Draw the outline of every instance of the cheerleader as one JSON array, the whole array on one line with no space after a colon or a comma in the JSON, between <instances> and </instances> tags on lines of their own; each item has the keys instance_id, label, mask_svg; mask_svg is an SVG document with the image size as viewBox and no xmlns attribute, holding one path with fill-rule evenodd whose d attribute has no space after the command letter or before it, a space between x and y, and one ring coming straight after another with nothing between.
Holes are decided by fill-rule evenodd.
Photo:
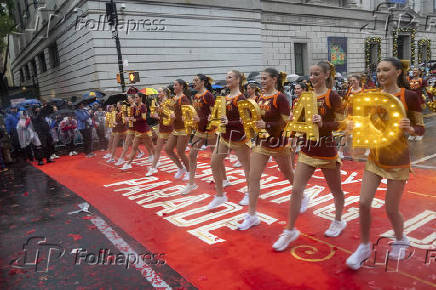
<instances>
[{"instance_id":1,"label":"cheerleader","mask_svg":"<svg viewBox=\"0 0 436 290\"><path fill-rule=\"evenodd\" d=\"M138 150L139 145L143 142L147 149L151 154L153 151L153 146L151 138L152 136L151 128L148 125L146 119L146 105L142 103L142 98L137 92L135 95L135 105L133 108L133 116L127 118L127 121L133 122L133 128L135 133L134 138L132 144L132 150L128 160L121 169L124 170L130 169L132 168L131 164Z\"/></svg>"},{"instance_id":2,"label":"cheerleader","mask_svg":"<svg viewBox=\"0 0 436 290\"><path fill-rule=\"evenodd\" d=\"M103 156L103 160L104 159L112 160L111 159L112 156L111 151L113 140L113 136L112 131L113 133L112 127L111 129L109 125L110 121L109 118L106 118L105 121L106 134L110 134L108 145L107 153ZM115 106L113 105L108 105L107 108L107 113L110 113L114 111L115 110Z\"/></svg>"},{"instance_id":3,"label":"cheerleader","mask_svg":"<svg viewBox=\"0 0 436 290\"><path fill-rule=\"evenodd\" d=\"M238 227L239 230L246 230L255 225L259 224L260 220L256 214L256 206L260 189L260 179L270 157L273 157L284 176L292 186L293 180L293 170L290 162L290 146L283 130L290 118L290 104L283 92L283 85L286 78L286 74L282 72L280 73L276 70L272 68L266 68L261 75L261 81L263 93L258 99L258 103L262 112L262 120L258 121L256 125L258 129L266 129L269 135L268 139L262 139L262 136L257 136L254 149L250 157L250 170L248 183L249 185L249 211L244 220Z\"/></svg>"},{"instance_id":4,"label":"cheerleader","mask_svg":"<svg viewBox=\"0 0 436 290\"><path fill-rule=\"evenodd\" d=\"M259 97L260 97L261 93L260 92L260 88L254 83L249 83L247 86L247 98L250 99L251 99L257 102Z\"/></svg>"},{"instance_id":5,"label":"cheerleader","mask_svg":"<svg viewBox=\"0 0 436 290\"><path fill-rule=\"evenodd\" d=\"M193 79L194 88L198 93L194 96L193 101L194 108L196 109L198 117L193 121L197 123L197 129L192 139L192 144L189 157L189 182L186 186L183 192L184 194L188 194L192 191L198 188L198 186L195 182L195 174L197 167L197 162L198 152L201 148L203 146L207 144L216 144L216 136L214 131L208 131L207 129L211 112L215 104L215 99L211 92L212 88L211 83L211 78L206 76L203 74L197 74Z\"/></svg>"},{"instance_id":6,"label":"cheerleader","mask_svg":"<svg viewBox=\"0 0 436 290\"><path fill-rule=\"evenodd\" d=\"M163 117L162 104L170 98L170 90L167 88L159 88L158 91L159 105L156 112L151 117L159 120L159 127L158 132L159 130L158 136L157 143L155 147L153 161L151 166L145 176L151 176L158 172L159 160L161 152L171 133L173 129L171 125L167 126L163 124Z\"/></svg>"},{"instance_id":7,"label":"cheerleader","mask_svg":"<svg viewBox=\"0 0 436 290\"><path fill-rule=\"evenodd\" d=\"M110 151L111 156L110 157L107 161L108 163L115 162L115 154L120 140L124 140L122 141L125 142L127 130L127 126L124 122L122 108L122 103L120 100L117 104L116 111L116 116L114 126L112 129L111 140L109 149Z\"/></svg>"},{"instance_id":8,"label":"cheerleader","mask_svg":"<svg viewBox=\"0 0 436 290\"><path fill-rule=\"evenodd\" d=\"M225 133L220 135L220 136L212 156L211 164L213 176L215 181L216 195L212 201L208 204L208 209L213 209L226 202L227 202L227 197L223 191L223 181L225 178L225 173L224 158L226 157L230 150L233 150L243 167L246 179L248 180L250 164L250 151L249 147L246 143L248 142L241 119L240 118L238 107L238 101L246 99L241 91L243 90L243 85L245 78L243 74L236 70L233 70L227 73L226 84L230 92L228 96L226 96L226 116L223 117L222 121L225 125Z\"/></svg>"},{"instance_id":9,"label":"cheerleader","mask_svg":"<svg viewBox=\"0 0 436 290\"><path fill-rule=\"evenodd\" d=\"M165 150L169 158L175 163L178 168L178 170L175 175L175 179L179 179L183 178L186 182L189 178L188 169L189 171L189 160L185 153L189 138L186 132L184 122L182 118L182 105L190 105L191 103L189 97L188 87L186 82L181 79L177 79L173 85L175 95L174 100L174 110L171 116L173 123L173 131L169 138L165 148ZM177 154L173 151L176 150Z\"/></svg>"},{"instance_id":10,"label":"cheerleader","mask_svg":"<svg viewBox=\"0 0 436 290\"><path fill-rule=\"evenodd\" d=\"M127 112L123 112L123 116L124 120L127 125L126 139L125 139L122 152L118 160L115 164L116 166L123 165L125 162L124 158L128 151L130 146L132 145L133 140L135 136L135 132L133 128L133 122L126 121L128 117L129 119L129 115L133 115L134 100L134 96L138 91L136 88L132 87L127 91L127 102L128 100Z\"/></svg>"},{"instance_id":11,"label":"cheerleader","mask_svg":"<svg viewBox=\"0 0 436 290\"><path fill-rule=\"evenodd\" d=\"M321 168L331 192L334 196L336 215L330 226L325 233L326 236L333 237L339 236L346 226L346 222L341 219L344 202L344 195L341 188L340 160L337 151L335 142L331 133L339 128L339 124L336 120L336 114L341 108L341 99L339 95L332 90L334 75L334 66L327 62L320 62L316 65L310 67L310 78L313 88L313 94L317 97L319 114L313 115L312 119L313 123L317 124L319 129L319 141L306 140L301 146L301 150L298 157L294 178L292 193L290 203L290 212L287 226L277 241L273 244L273 248L277 251L282 251L286 249L291 242L297 239L300 233L295 227L295 223L300 211L304 212L310 199L303 192L309 180L317 168Z\"/></svg>"},{"instance_id":12,"label":"cheerleader","mask_svg":"<svg viewBox=\"0 0 436 290\"><path fill-rule=\"evenodd\" d=\"M365 169L361 188L359 213L360 221L361 243L355 252L347 259L346 264L351 268L355 270L359 269L364 261L369 258L371 254L370 239L370 230L371 218L370 211L373 198L382 179L387 179L387 188L385 202L387 215L393 227L396 240L392 245L389 257L396 260L405 258L405 249L410 245L407 237L403 235L404 223L403 217L399 210L399 205L410 170L410 160L408 143L405 135L422 136L425 131L419 97L414 91L406 89L405 72L400 60L396 58L385 58L377 65L377 78L383 92L392 94L402 101L407 113L407 118L402 119L399 123L399 127L403 130L404 134L388 146L371 149L370 154Z\"/></svg>"}]
</instances>

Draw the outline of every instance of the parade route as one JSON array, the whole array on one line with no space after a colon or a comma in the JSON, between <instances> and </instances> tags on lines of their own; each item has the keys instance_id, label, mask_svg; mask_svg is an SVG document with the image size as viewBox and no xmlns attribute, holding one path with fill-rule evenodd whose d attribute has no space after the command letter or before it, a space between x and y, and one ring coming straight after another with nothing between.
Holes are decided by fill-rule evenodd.
<instances>
[{"instance_id":1,"label":"parade route","mask_svg":"<svg viewBox=\"0 0 436 290\"><path fill-rule=\"evenodd\" d=\"M230 162L226 161L228 176L233 185L225 188L230 201L211 212L206 207L213 197L214 191L209 163L209 151L201 151L197 175L199 189L188 195L181 195L185 183L172 179L176 168L166 156L161 157L160 172L152 177L144 177L148 163L143 159L134 160L133 169L124 172L104 162L99 155L95 158L72 157L67 159L59 159L54 166L44 166L39 169L90 203L90 212L96 209L107 223L120 228L130 237L152 252L164 254L166 264L195 287L209 289L266 288L318 288L322 289L357 288L367 285L375 288L406 287L414 287L421 289L436 287L434 271L436 211L436 190L432 185L436 180L434 171L414 168L402 199L401 208L405 221L405 232L414 247L409 250L407 259L398 263L385 259L390 239L380 237L392 237L391 227L385 213L384 202L385 184L380 185L372 206L373 222L371 230L371 241L376 244L371 260L357 273L346 268L345 260L359 244L358 206L360 185L364 164L345 160L342 167L342 181L345 198L344 218L349 225L340 237L328 238L323 235L334 215L333 197L329 192L321 172L317 171L309 183L306 193L312 196L308 211L300 216L296 226L303 234L282 253L274 253L271 246L283 229L287 215L291 186L284 181L273 162L269 163L261 181L261 195L257 209L262 221L260 225L244 232L235 230L237 223L242 221L247 209L237 204L243 195L245 182L241 168L230 168Z\"/></svg>"}]
</instances>

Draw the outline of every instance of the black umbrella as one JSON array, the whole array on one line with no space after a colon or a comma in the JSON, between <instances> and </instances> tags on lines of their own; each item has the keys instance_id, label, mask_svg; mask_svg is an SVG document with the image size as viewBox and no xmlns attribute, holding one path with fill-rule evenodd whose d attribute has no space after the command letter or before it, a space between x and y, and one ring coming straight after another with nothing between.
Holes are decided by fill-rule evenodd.
<instances>
[{"instance_id":1,"label":"black umbrella","mask_svg":"<svg viewBox=\"0 0 436 290\"><path fill-rule=\"evenodd\" d=\"M108 106L109 105L114 105L118 103L116 102L128 100L126 94L113 94L115 95L111 95L104 101L103 106L104 107Z\"/></svg>"},{"instance_id":2,"label":"black umbrella","mask_svg":"<svg viewBox=\"0 0 436 290\"><path fill-rule=\"evenodd\" d=\"M83 103L84 105L88 105L92 103L96 100L96 97L95 96L91 96L89 97L85 97L73 103L74 106L77 106Z\"/></svg>"},{"instance_id":3,"label":"black umbrella","mask_svg":"<svg viewBox=\"0 0 436 290\"><path fill-rule=\"evenodd\" d=\"M223 88L226 84L226 80L218 80L220 81L216 81L215 84L218 85L223 86Z\"/></svg>"},{"instance_id":4,"label":"black umbrella","mask_svg":"<svg viewBox=\"0 0 436 290\"><path fill-rule=\"evenodd\" d=\"M296 82L299 83L297 82L302 82L304 80L309 81L309 76L302 76L298 77L295 81Z\"/></svg>"},{"instance_id":5,"label":"black umbrella","mask_svg":"<svg viewBox=\"0 0 436 290\"><path fill-rule=\"evenodd\" d=\"M59 116L65 116L74 115L74 110L70 109L63 109L52 113L52 114L49 116L53 118Z\"/></svg>"},{"instance_id":6,"label":"black umbrella","mask_svg":"<svg viewBox=\"0 0 436 290\"><path fill-rule=\"evenodd\" d=\"M252 80L260 74L259 72L252 72L248 75L247 80Z\"/></svg>"}]
</instances>

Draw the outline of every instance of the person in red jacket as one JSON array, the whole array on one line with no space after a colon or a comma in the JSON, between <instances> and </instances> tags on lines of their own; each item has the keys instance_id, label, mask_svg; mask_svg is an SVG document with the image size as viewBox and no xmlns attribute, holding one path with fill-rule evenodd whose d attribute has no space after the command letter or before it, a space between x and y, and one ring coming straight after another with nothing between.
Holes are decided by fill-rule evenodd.
<instances>
[{"instance_id":1,"label":"person in red jacket","mask_svg":"<svg viewBox=\"0 0 436 290\"><path fill-rule=\"evenodd\" d=\"M290 205L290 212L287 226L279 238L273 245L274 250L279 251L285 250L291 242L297 239L300 233L295 227L296 220L300 212L304 212L307 207L310 198L304 195L304 190L309 180L317 168L321 169L328 185L334 197L336 215L329 228L325 231L325 235L331 237L339 236L346 226L345 220L342 220L342 213L344 205L344 194L341 187L341 175L340 171L341 161L338 155L336 144L332 132L339 128L339 123L336 119L336 115L341 109L341 99L339 95L332 90L334 79L334 66L328 62L323 61L310 67L310 80L313 86L313 93L317 98L318 102L318 114L313 115L312 120L319 128L319 141L306 140L305 138L299 154L295 172Z\"/></svg>"},{"instance_id":2,"label":"person in red jacket","mask_svg":"<svg viewBox=\"0 0 436 290\"><path fill-rule=\"evenodd\" d=\"M404 220L402 215L399 210L400 201L411 169L410 164L409 147L406 135L421 136L425 133L421 104L418 95L412 90L404 89L407 85L405 77L405 73L401 61L396 58L385 58L377 65L377 78L383 92L391 94L400 99L406 110L407 118L402 119L399 123L399 127L405 133L388 146L381 146L371 150L365 169L361 187L359 212L361 236L361 243L355 252L347 259L346 264L351 268L355 270L359 269L364 261L371 256L370 233L371 216L370 214L371 204L377 189L382 179L387 179L387 188L385 202L387 215L393 227L396 239L389 254L390 258L396 260L405 258L405 248L409 247L409 242L407 238L403 233L404 227Z\"/></svg>"}]
</instances>

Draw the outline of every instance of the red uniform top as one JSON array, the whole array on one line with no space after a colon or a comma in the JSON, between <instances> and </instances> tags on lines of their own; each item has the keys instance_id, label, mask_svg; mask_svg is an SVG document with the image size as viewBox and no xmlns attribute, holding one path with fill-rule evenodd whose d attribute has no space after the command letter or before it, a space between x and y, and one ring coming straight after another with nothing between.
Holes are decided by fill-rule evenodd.
<instances>
[{"instance_id":1,"label":"red uniform top","mask_svg":"<svg viewBox=\"0 0 436 290\"><path fill-rule=\"evenodd\" d=\"M133 109L133 116L135 119L133 125L134 131L140 133L145 133L149 131L150 130L148 125L146 121L146 114L147 110L145 104L141 104L140 106L134 106Z\"/></svg>"},{"instance_id":2,"label":"red uniform top","mask_svg":"<svg viewBox=\"0 0 436 290\"><path fill-rule=\"evenodd\" d=\"M245 141L245 135L244 128L242 122L240 118L238 107L238 101L245 100L245 97L242 93L237 96L233 97L227 96L226 99L226 115L228 122L226 125L226 133L222 134L222 138L226 141L230 141L240 142Z\"/></svg>"},{"instance_id":3,"label":"red uniform top","mask_svg":"<svg viewBox=\"0 0 436 290\"><path fill-rule=\"evenodd\" d=\"M301 145L301 151L305 154L312 157L324 159L335 159L337 155L336 143L331 133L339 128L339 122L336 121L336 113L341 111L341 98L337 93L329 89L325 95L318 96L318 113L322 119L322 127L319 128L319 141L314 141L304 140Z\"/></svg>"},{"instance_id":4,"label":"red uniform top","mask_svg":"<svg viewBox=\"0 0 436 290\"><path fill-rule=\"evenodd\" d=\"M112 130L113 133L122 133L126 131L127 129L127 127L125 123L124 124L123 116L123 112L121 111L117 111L115 120L117 124L116 125Z\"/></svg>"},{"instance_id":5,"label":"red uniform top","mask_svg":"<svg viewBox=\"0 0 436 290\"><path fill-rule=\"evenodd\" d=\"M158 110L159 120L159 133L166 133L168 134L172 132L173 130L173 126L171 123L169 126L165 126L163 123L164 116L162 112L162 108L160 106Z\"/></svg>"},{"instance_id":6,"label":"red uniform top","mask_svg":"<svg viewBox=\"0 0 436 290\"><path fill-rule=\"evenodd\" d=\"M266 130L271 137L266 140L257 140L256 143L261 145L270 149L276 149L282 146L287 144L287 138L283 138L283 130L287 124L283 119L281 115L290 116L290 105L286 97L283 93L279 92L271 96L267 96L261 95L258 100L258 103L262 111L262 119L266 124Z\"/></svg>"},{"instance_id":7,"label":"red uniform top","mask_svg":"<svg viewBox=\"0 0 436 290\"><path fill-rule=\"evenodd\" d=\"M406 168L410 166L410 159L407 139L403 133L397 140L387 146L375 149L371 149L370 154L368 158L374 161L379 167L388 168ZM411 122L411 126L414 128L416 135L422 136L425 131L422 116L422 110L418 94L416 92L402 88L400 93L394 96L399 98L403 104L406 111L407 115ZM377 116L383 120L386 112L382 112Z\"/></svg>"},{"instance_id":8,"label":"red uniform top","mask_svg":"<svg viewBox=\"0 0 436 290\"><path fill-rule=\"evenodd\" d=\"M183 123L182 116L182 105L190 105L191 103L189 99L186 95L182 94L183 95L179 98L175 97L174 100L175 101L174 108L174 112L175 118L174 123L173 125L175 130L181 130L185 128L184 121Z\"/></svg>"},{"instance_id":9,"label":"red uniform top","mask_svg":"<svg viewBox=\"0 0 436 290\"><path fill-rule=\"evenodd\" d=\"M208 119L211 113L211 109L209 109L215 105L215 99L213 95L207 90L202 94L196 94L194 98L193 105L197 112L198 116L200 120L198 124L197 125L197 130L201 133L207 133Z\"/></svg>"}]
</instances>

